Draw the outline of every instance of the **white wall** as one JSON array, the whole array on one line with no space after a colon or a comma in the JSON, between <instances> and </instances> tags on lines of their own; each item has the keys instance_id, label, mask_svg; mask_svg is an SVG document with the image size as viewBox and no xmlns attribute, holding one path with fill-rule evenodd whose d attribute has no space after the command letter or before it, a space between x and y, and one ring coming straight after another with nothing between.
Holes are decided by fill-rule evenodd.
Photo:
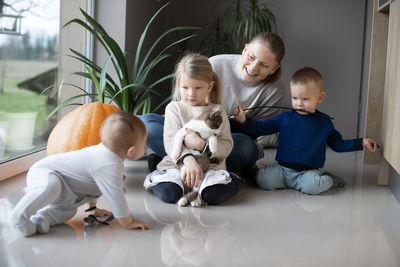
<instances>
[{"instance_id":1,"label":"white wall","mask_svg":"<svg viewBox=\"0 0 400 267\"><path fill-rule=\"evenodd\" d=\"M278 20L279 32L286 45L286 54L283 61L284 78L288 84L290 77L294 71L303 66L310 66L319 70L324 77L327 97L319 109L335 118L333 122L339 131L347 138L352 138L362 134L364 116L364 111L359 112L359 102L363 101L361 107L365 107L366 77L368 72L370 30L369 26L371 19L370 12L371 0L299 0L295 1L289 0L259 0L270 6ZM121 36L121 43L129 53L135 53L136 46L142 31L149 18L163 3L156 1L132 0L117 0L113 1L99 0L95 3L99 11L97 15L108 19L103 21L116 37ZM202 35L207 29L207 25L217 13L213 12L219 1L205 0L201 1L193 0L174 0L151 30L149 40L171 26L171 21L180 25L203 26ZM197 45L201 38L191 40L190 45L193 50L198 49ZM164 84L162 90L167 96L171 90L169 84ZM167 66L157 70L162 73ZM171 68L175 62L168 62ZM365 18L367 4L369 9ZM126 25L121 24L125 20Z\"/></svg>"},{"instance_id":2,"label":"white wall","mask_svg":"<svg viewBox=\"0 0 400 267\"><path fill-rule=\"evenodd\" d=\"M365 0L338 0L334 1L326 0L302 0L296 1L284 0L278 1L263 1L268 3L279 21L279 32L286 45L286 53L283 63L284 77L288 84L291 75L298 69L304 66L314 67L320 71L324 78L327 95L324 102L319 107L320 111L328 113L334 120L335 127L342 133L345 138L353 138L357 136L358 118L358 107L361 89L364 36Z\"/></svg>"},{"instance_id":3,"label":"white wall","mask_svg":"<svg viewBox=\"0 0 400 267\"><path fill-rule=\"evenodd\" d=\"M125 37L126 19L126 0L115 0L111 1L105 0L92 0L94 7L94 16L97 21L101 24L108 33L119 45L124 52L125 50L125 43L126 35ZM93 57L99 66L103 66L108 58L106 54L101 45L95 42L94 45ZM109 71L111 71L113 67L109 66ZM114 78L116 74L111 72Z\"/></svg>"}]
</instances>

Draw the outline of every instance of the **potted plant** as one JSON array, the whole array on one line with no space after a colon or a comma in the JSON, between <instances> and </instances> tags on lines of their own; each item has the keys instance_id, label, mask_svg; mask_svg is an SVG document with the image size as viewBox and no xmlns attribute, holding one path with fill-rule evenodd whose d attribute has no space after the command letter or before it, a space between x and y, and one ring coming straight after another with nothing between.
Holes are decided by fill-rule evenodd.
<instances>
[{"instance_id":1,"label":"potted plant","mask_svg":"<svg viewBox=\"0 0 400 267\"><path fill-rule=\"evenodd\" d=\"M6 150L11 152L28 150L33 148L33 142L35 126L36 116L37 118L37 112L25 111L27 112L0 112L0 158L4 156L4 151Z\"/></svg>"},{"instance_id":2,"label":"potted plant","mask_svg":"<svg viewBox=\"0 0 400 267\"><path fill-rule=\"evenodd\" d=\"M7 138L8 126L8 122L5 120L4 120L1 118L2 114L0 111L0 160L5 157L5 153Z\"/></svg>"},{"instance_id":3,"label":"potted plant","mask_svg":"<svg viewBox=\"0 0 400 267\"><path fill-rule=\"evenodd\" d=\"M125 54L117 43L96 20L80 9L87 22L80 19L73 19L64 25L65 27L72 23L76 23L88 30L104 49L108 55L108 59L102 67L96 63L77 51L70 49L72 53L71 57L75 58L83 63L87 72L78 72L72 73L92 81L97 91L97 94L92 94L88 88L83 88L73 85L81 90L82 94L77 95L70 98L59 104L55 110L49 114L49 117L53 115L61 108L70 104L74 100L80 97L86 96L90 96L93 101L99 101L104 103L107 99L111 102L115 103L121 110L135 114L150 112L152 95L161 95L153 89L160 83L173 77L172 73L164 76L155 81L150 83L148 78L151 72L164 60L172 56L171 54L167 53L168 49L197 35L195 34L183 37L162 48L160 52L155 56L151 54L159 47L162 40L171 33L184 30L199 30L201 27L181 26L177 26L169 29L159 36L148 50L144 51L143 46L143 42L150 27L156 18L170 3L170 2L162 6L150 19L140 37L137 47L132 71L129 72ZM114 80L108 73L108 68L110 64L117 75L117 80ZM158 106L163 106L164 102Z\"/></svg>"},{"instance_id":4,"label":"potted plant","mask_svg":"<svg viewBox=\"0 0 400 267\"><path fill-rule=\"evenodd\" d=\"M222 14L217 15L216 19L210 26L209 33L203 41L203 46L209 47L209 49L205 49L210 56L218 54L224 54L241 53L244 45L252 39L259 32L277 32L277 25L275 17L267 5L259 2L259 0L237 0L235 1L229 1L227 6Z\"/></svg>"},{"instance_id":5,"label":"potted plant","mask_svg":"<svg viewBox=\"0 0 400 267\"><path fill-rule=\"evenodd\" d=\"M57 111L65 106L76 104L72 101L85 96L89 96L93 102L99 102L103 104L101 108L92 107L89 109L81 107L85 112L84 118L96 117L96 123L90 131L83 131L77 130L77 127L70 125L75 123L70 117L83 117L81 116L64 116L57 124L50 135L47 145L47 155L65 152L78 149L93 144L86 141L89 138L96 140L100 140L97 128L99 129L102 122L105 118L104 113L99 115L95 114L101 110L110 110L110 107L105 107L105 102L111 103L116 105L117 109L113 109L112 113L119 110L135 114L142 113L147 113L151 111L151 100L154 95L161 95L153 89L160 83L173 77L172 73L159 78L153 82L149 82L148 78L151 72L164 60L172 55L167 53L168 49L197 35L195 34L183 37L169 44L161 49L159 53L153 56L154 51L168 34L184 30L197 30L201 27L178 26L169 29L159 36L148 50L144 52L143 43L149 28L155 19L170 3L166 3L152 17L147 24L139 40L137 47L132 72L128 70L126 55L117 43L96 20L80 9L87 22L80 19L73 19L64 25L64 27L72 23L76 23L88 30L104 49L109 57L102 67L92 60L77 51L70 49L72 53L71 57L75 58L84 64L86 72L74 72L73 74L91 80L96 89L96 93L92 93L90 88L84 88L71 84L61 83L60 86L67 85L78 88L82 93L69 98L61 103L49 114L48 118L54 115ZM117 75L116 81L112 78L108 71L110 65ZM76 130L67 132L58 129L68 129L72 126ZM171 98L167 98L153 111L165 104ZM73 145L60 140L73 140ZM77 111L73 114L80 113L80 106ZM142 51L145 55L142 57Z\"/></svg>"}]
</instances>

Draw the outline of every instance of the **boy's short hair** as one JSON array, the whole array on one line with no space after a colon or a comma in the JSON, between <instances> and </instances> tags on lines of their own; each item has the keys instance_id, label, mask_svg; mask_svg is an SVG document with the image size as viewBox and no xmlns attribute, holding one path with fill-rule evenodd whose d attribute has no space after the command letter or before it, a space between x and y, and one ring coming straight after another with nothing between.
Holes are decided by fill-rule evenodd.
<instances>
[{"instance_id":1,"label":"boy's short hair","mask_svg":"<svg viewBox=\"0 0 400 267\"><path fill-rule=\"evenodd\" d=\"M125 112L115 112L110 115L106 118L102 124L100 131L101 142L108 147L111 147L119 150L121 149L126 150L133 146L144 138L146 134L146 128L143 122L136 116L132 114Z\"/></svg>"},{"instance_id":2,"label":"boy's short hair","mask_svg":"<svg viewBox=\"0 0 400 267\"><path fill-rule=\"evenodd\" d=\"M295 72L292 76L290 81L290 85L298 84L306 86L310 84L310 83L314 83L319 90L322 91L324 85L323 78L320 72L313 68L309 67L303 67Z\"/></svg>"}]
</instances>

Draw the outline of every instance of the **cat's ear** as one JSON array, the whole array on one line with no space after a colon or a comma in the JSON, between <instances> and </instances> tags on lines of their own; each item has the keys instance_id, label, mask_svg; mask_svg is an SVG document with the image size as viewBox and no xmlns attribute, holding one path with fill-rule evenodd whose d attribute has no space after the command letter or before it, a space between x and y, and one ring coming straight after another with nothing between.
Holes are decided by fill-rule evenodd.
<instances>
[{"instance_id":1,"label":"cat's ear","mask_svg":"<svg viewBox=\"0 0 400 267\"><path fill-rule=\"evenodd\" d=\"M213 116L218 117L216 116L221 116L222 110L221 109L217 109L219 110L215 110L213 113Z\"/></svg>"},{"instance_id":2,"label":"cat's ear","mask_svg":"<svg viewBox=\"0 0 400 267\"><path fill-rule=\"evenodd\" d=\"M212 110L213 114L217 115L221 115L222 111L221 107L219 106L214 106Z\"/></svg>"}]
</instances>

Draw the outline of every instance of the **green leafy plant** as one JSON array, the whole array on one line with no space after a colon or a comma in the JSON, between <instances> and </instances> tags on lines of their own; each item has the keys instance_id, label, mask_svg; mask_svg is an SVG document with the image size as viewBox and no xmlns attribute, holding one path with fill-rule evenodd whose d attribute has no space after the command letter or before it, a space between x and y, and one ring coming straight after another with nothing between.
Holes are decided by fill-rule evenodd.
<instances>
[{"instance_id":1,"label":"green leafy plant","mask_svg":"<svg viewBox=\"0 0 400 267\"><path fill-rule=\"evenodd\" d=\"M228 5L222 14L218 15L210 27L209 33L203 41L203 47L209 47L208 55L240 53L246 43L250 41L258 32L276 32L277 28L276 18L267 5L259 2L259 0L237 0L235 1L228 1Z\"/></svg>"},{"instance_id":2,"label":"green leafy plant","mask_svg":"<svg viewBox=\"0 0 400 267\"><path fill-rule=\"evenodd\" d=\"M117 43L96 20L80 9L87 22L80 19L73 19L64 25L64 27L72 23L76 23L87 29L105 50L108 56L107 60L103 66L99 66L93 61L77 51L70 49L72 53L70 56L84 63L86 72L74 72L73 75L77 75L83 77L92 81L97 93L92 93L89 89L85 89L75 85L61 82L61 86L65 85L69 85L79 89L82 93L69 98L58 105L49 116L53 115L64 106L76 104L71 102L76 99L81 97L88 96L94 101L98 101L103 102L107 99L111 102L115 103L121 110L135 114L141 112L142 114L151 112L156 110L170 100L170 98L165 99L153 110L151 110L151 101L154 95L162 96L154 88L164 81L173 77L173 73L164 76L150 83L148 78L150 74L159 63L172 55L166 52L168 49L197 35L193 34L181 38L169 44L160 50L156 56L152 55L161 42L168 34L179 31L186 30L199 30L201 27L179 26L168 29L156 39L152 45L147 51L143 51L143 44L150 27L155 19L170 3L166 3L152 17L147 24L139 40L136 51L132 72L129 74L126 58L126 53L123 53L120 47ZM111 64L117 75L117 80L115 80L109 75L108 68Z\"/></svg>"}]
</instances>

